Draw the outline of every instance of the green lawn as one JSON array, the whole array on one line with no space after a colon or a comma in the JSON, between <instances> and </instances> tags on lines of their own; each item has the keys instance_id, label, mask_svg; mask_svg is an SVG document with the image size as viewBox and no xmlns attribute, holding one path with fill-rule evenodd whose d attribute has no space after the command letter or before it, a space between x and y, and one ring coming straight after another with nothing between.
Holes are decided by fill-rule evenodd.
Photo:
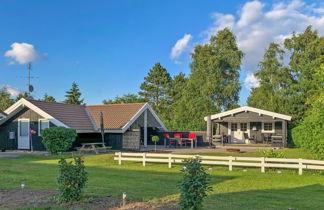
<instances>
[{"instance_id":1,"label":"green lawn","mask_svg":"<svg viewBox=\"0 0 324 210\"><path fill-rule=\"evenodd\" d=\"M298 176L296 170L282 170L281 175L274 171L268 171L264 174L260 173L260 169L253 169L249 168L247 172L243 172L242 168L236 168L231 172L227 171L227 167L216 166L207 172L211 174L214 190L206 200L205 205L205 209L287 209L290 207L294 209L324 209L324 176L319 173L309 172L306 171L303 176ZM96 196L107 196L109 195L120 198L122 192L127 192L129 198L139 201L162 200L172 200L178 198L177 184L181 177L180 169L182 165L174 165L173 169L168 169L167 164L157 164L149 163L146 167L142 167L141 163L125 162L120 166L114 161L112 155L101 155L97 156L89 156L85 157L85 161L89 175L89 181L85 190L85 194ZM39 189L56 190L57 163L57 159L29 155L14 159L8 159L0 158L0 189L18 189L21 183L26 183L26 188L33 189ZM308 154L296 149L286 150L286 157L294 158L299 157L306 158ZM258 152L254 154L250 153L242 155L249 156L258 156Z\"/></svg>"}]
</instances>

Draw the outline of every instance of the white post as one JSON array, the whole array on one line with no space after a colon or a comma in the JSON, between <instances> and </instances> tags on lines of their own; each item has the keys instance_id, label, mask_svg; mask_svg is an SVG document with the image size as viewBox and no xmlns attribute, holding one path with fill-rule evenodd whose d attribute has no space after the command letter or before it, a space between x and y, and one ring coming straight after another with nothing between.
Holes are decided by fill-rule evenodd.
<instances>
[{"instance_id":1,"label":"white post","mask_svg":"<svg viewBox=\"0 0 324 210\"><path fill-rule=\"evenodd\" d=\"M301 175L303 174L303 163L301 158L299 158L299 170L298 174Z\"/></svg>"},{"instance_id":2,"label":"white post","mask_svg":"<svg viewBox=\"0 0 324 210\"><path fill-rule=\"evenodd\" d=\"M145 168L146 164L146 153L143 153L143 165Z\"/></svg>"},{"instance_id":3,"label":"white post","mask_svg":"<svg viewBox=\"0 0 324 210\"><path fill-rule=\"evenodd\" d=\"M231 155L229 158L229 171L232 171L233 165L232 164L233 158Z\"/></svg>"},{"instance_id":4,"label":"white post","mask_svg":"<svg viewBox=\"0 0 324 210\"><path fill-rule=\"evenodd\" d=\"M147 145L147 110L145 110L144 113L144 146L146 149Z\"/></svg>"},{"instance_id":5,"label":"white post","mask_svg":"<svg viewBox=\"0 0 324 210\"><path fill-rule=\"evenodd\" d=\"M172 155L170 152L168 159L168 168L171 168L172 166Z\"/></svg>"},{"instance_id":6,"label":"white post","mask_svg":"<svg viewBox=\"0 0 324 210\"><path fill-rule=\"evenodd\" d=\"M209 146L213 146L211 145L212 141L212 124L211 117L209 114L207 117L207 132L206 130L207 135L206 136L209 143Z\"/></svg>"},{"instance_id":7,"label":"white post","mask_svg":"<svg viewBox=\"0 0 324 210\"><path fill-rule=\"evenodd\" d=\"M265 173L265 157L261 157L261 173Z\"/></svg>"},{"instance_id":8,"label":"white post","mask_svg":"<svg viewBox=\"0 0 324 210\"><path fill-rule=\"evenodd\" d=\"M119 152L118 157L119 157L118 160L119 165L121 165L122 152Z\"/></svg>"}]
</instances>

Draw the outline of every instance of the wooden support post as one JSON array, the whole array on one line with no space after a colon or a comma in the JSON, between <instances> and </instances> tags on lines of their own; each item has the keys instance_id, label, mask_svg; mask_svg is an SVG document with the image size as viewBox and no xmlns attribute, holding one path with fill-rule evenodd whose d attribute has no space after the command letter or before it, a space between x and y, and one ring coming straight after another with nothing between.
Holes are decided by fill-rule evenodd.
<instances>
[{"instance_id":1,"label":"wooden support post","mask_svg":"<svg viewBox=\"0 0 324 210\"><path fill-rule=\"evenodd\" d=\"M261 157L261 173L265 173L265 157Z\"/></svg>"},{"instance_id":2,"label":"wooden support post","mask_svg":"<svg viewBox=\"0 0 324 210\"><path fill-rule=\"evenodd\" d=\"M212 125L211 116L209 116L211 115L207 116L207 139L209 143L209 146L213 146L211 145L212 141Z\"/></svg>"},{"instance_id":3,"label":"wooden support post","mask_svg":"<svg viewBox=\"0 0 324 210\"><path fill-rule=\"evenodd\" d=\"M147 136L148 138L147 133L147 110L145 110L144 113L144 146L146 149L147 145Z\"/></svg>"},{"instance_id":4,"label":"wooden support post","mask_svg":"<svg viewBox=\"0 0 324 210\"><path fill-rule=\"evenodd\" d=\"M143 165L145 168L146 164L146 153L143 153Z\"/></svg>"},{"instance_id":5,"label":"wooden support post","mask_svg":"<svg viewBox=\"0 0 324 210\"><path fill-rule=\"evenodd\" d=\"M231 156L229 158L229 171L232 171L233 167L232 163L234 158Z\"/></svg>"},{"instance_id":6,"label":"wooden support post","mask_svg":"<svg viewBox=\"0 0 324 210\"><path fill-rule=\"evenodd\" d=\"M168 159L168 168L171 168L172 166L172 155L170 152Z\"/></svg>"},{"instance_id":7,"label":"wooden support post","mask_svg":"<svg viewBox=\"0 0 324 210\"><path fill-rule=\"evenodd\" d=\"M301 158L299 158L299 169L298 174L301 175L303 174L303 163Z\"/></svg>"},{"instance_id":8,"label":"wooden support post","mask_svg":"<svg viewBox=\"0 0 324 210\"><path fill-rule=\"evenodd\" d=\"M119 152L118 157L119 157L118 160L119 165L121 165L122 161L122 152Z\"/></svg>"}]
</instances>

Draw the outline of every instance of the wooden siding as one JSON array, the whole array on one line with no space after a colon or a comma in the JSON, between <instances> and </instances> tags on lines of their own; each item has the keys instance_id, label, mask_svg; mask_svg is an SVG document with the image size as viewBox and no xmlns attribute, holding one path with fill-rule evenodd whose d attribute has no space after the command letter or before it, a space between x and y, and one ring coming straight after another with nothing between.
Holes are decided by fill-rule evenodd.
<instances>
[{"instance_id":1,"label":"wooden siding","mask_svg":"<svg viewBox=\"0 0 324 210\"><path fill-rule=\"evenodd\" d=\"M222 118L222 120L226 121L227 122L256 122L260 121L265 122L271 122L274 120L271 116L261 115L260 117L258 113L250 112L241 112L243 113L238 113L233 115L233 116L230 115Z\"/></svg>"},{"instance_id":2,"label":"wooden siding","mask_svg":"<svg viewBox=\"0 0 324 210\"><path fill-rule=\"evenodd\" d=\"M5 147L10 150L14 150L18 149L18 120L21 119L29 119L30 121L30 129L34 130L38 133L32 136L33 149L36 150L40 151L44 151L45 149L44 145L42 143L42 138L39 136L38 131L38 120L41 119L45 119L39 115L35 112L29 109L26 108L22 110L0 127L0 147L6 146ZM15 134L15 139L9 139L9 132L14 132ZM50 123L50 126L54 126L54 125Z\"/></svg>"},{"instance_id":3,"label":"wooden siding","mask_svg":"<svg viewBox=\"0 0 324 210\"><path fill-rule=\"evenodd\" d=\"M150 111L148 109L147 114L147 127L158 128L156 127L161 127L157 120L154 117ZM144 127L144 113L142 113L135 122L131 125L129 130L137 129L141 129L139 128Z\"/></svg>"}]
</instances>

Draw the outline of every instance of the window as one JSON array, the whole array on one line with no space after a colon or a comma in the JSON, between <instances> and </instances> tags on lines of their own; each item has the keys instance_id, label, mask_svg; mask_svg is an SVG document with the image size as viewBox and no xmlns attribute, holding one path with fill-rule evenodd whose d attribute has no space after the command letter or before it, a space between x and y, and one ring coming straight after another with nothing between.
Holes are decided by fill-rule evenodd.
<instances>
[{"instance_id":1,"label":"window","mask_svg":"<svg viewBox=\"0 0 324 210\"><path fill-rule=\"evenodd\" d=\"M237 123L232 123L231 126L231 131L237 131Z\"/></svg>"},{"instance_id":2,"label":"window","mask_svg":"<svg viewBox=\"0 0 324 210\"><path fill-rule=\"evenodd\" d=\"M49 128L49 121L44 119L40 119L39 122L39 132L38 130L39 136L41 135L41 131L47 128Z\"/></svg>"},{"instance_id":3,"label":"window","mask_svg":"<svg viewBox=\"0 0 324 210\"><path fill-rule=\"evenodd\" d=\"M240 124L241 126L241 131L247 131L247 123L242 123Z\"/></svg>"},{"instance_id":4,"label":"window","mask_svg":"<svg viewBox=\"0 0 324 210\"><path fill-rule=\"evenodd\" d=\"M264 131L272 131L273 129L273 124L271 123L264 123Z\"/></svg>"},{"instance_id":5,"label":"window","mask_svg":"<svg viewBox=\"0 0 324 210\"><path fill-rule=\"evenodd\" d=\"M19 136L24 137L28 137L29 133L29 122L27 121L20 121L19 124L20 124L19 127L20 129Z\"/></svg>"}]
</instances>

